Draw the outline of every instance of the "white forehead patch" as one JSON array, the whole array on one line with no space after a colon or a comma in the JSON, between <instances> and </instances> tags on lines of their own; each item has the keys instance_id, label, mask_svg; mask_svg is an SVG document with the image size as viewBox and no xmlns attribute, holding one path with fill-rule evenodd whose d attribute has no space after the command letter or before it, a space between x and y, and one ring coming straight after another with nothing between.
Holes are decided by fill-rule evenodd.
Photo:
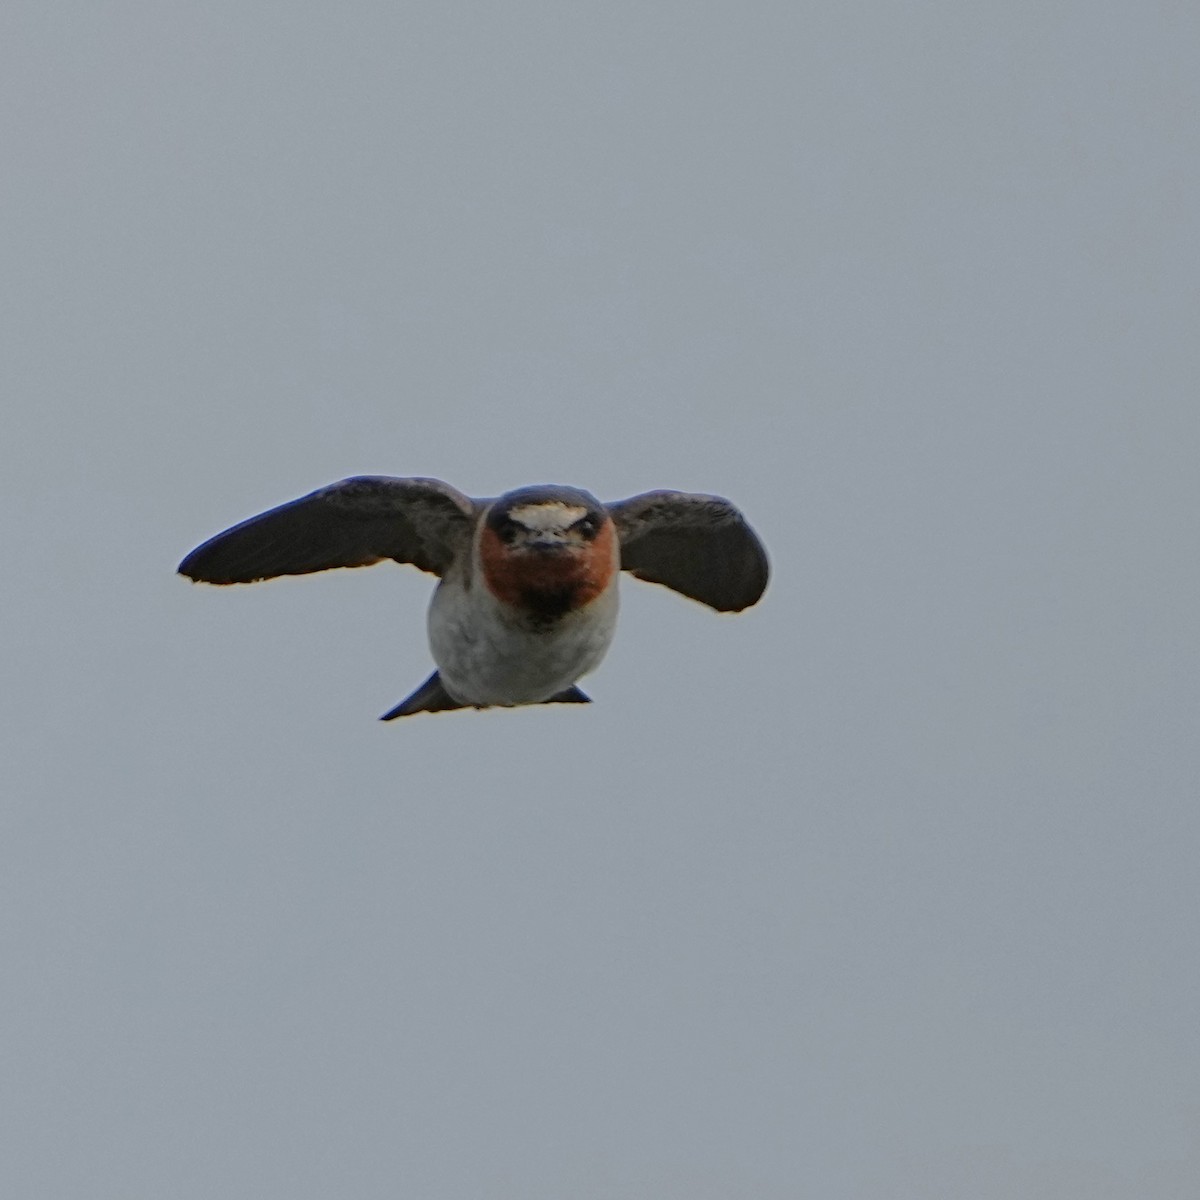
<instances>
[{"instance_id":1,"label":"white forehead patch","mask_svg":"<svg viewBox=\"0 0 1200 1200\"><path fill-rule=\"evenodd\" d=\"M577 521L586 516L588 511L584 506L566 504L560 501L549 501L541 503L520 505L509 510L509 516L530 532L539 533L565 530Z\"/></svg>"}]
</instances>

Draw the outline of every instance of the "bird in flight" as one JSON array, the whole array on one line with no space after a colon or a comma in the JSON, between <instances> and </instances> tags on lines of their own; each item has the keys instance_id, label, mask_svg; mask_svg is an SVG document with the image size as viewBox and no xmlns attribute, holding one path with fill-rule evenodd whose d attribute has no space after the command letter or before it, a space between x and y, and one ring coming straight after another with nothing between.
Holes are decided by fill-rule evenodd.
<instances>
[{"instance_id":1,"label":"bird in flight","mask_svg":"<svg viewBox=\"0 0 1200 1200\"><path fill-rule=\"evenodd\" d=\"M605 505L580 488L554 485L526 486L493 499L473 499L436 479L360 476L342 480L243 521L203 543L184 558L178 572L194 581L224 585L394 560L440 576L428 613L428 636L437 669L416 691L381 717L384 721L421 712L536 704L590 702L576 682L600 664L615 632L620 571L663 585L723 613L743 610L760 599L768 578L767 556L761 542L734 504L718 496L657 490Z\"/></svg>"}]
</instances>

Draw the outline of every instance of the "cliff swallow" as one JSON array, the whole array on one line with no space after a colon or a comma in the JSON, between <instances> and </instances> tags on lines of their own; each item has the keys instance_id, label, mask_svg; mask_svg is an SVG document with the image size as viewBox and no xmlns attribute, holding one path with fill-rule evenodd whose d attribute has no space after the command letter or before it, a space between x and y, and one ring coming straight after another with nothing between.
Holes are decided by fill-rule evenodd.
<instances>
[{"instance_id":1,"label":"cliff swallow","mask_svg":"<svg viewBox=\"0 0 1200 1200\"><path fill-rule=\"evenodd\" d=\"M249 519L207 540L184 559L177 570L192 580L224 585L394 560L440 576L428 613L428 635L437 670L411 695L380 719L470 707L590 702L576 682L599 665L614 635L620 570L673 589L719 611L739 611L755 603L764 591L769 571L763 545L733 503L716 496L657 490L605 505L578 488L548 485L524 487L494 499L472 499L437 479L360 476L342 480Z\"/></svg>"}]
</instances>

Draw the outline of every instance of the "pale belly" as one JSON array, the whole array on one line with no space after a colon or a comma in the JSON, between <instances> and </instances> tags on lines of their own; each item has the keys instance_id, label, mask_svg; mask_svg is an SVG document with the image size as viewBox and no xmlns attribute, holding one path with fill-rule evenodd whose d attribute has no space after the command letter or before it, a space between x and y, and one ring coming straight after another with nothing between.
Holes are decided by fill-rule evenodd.
<instances>
[{"instance_id":1,"label":"pale belly","mask_svg":"<svg viewBox=\"0 0 1200 1200\"><path fill-rule=\"evenodd\" d=\"M591 603L550 623L534 624L514 619L481 587L468 592L456 583L445 582L436 589L429 611L428 624L431 649L444 685L453 697L468 704L507 706L541 702L566 689L598 666L612 641L617 615L617 579Z\"/></svg>"}]
</instances>

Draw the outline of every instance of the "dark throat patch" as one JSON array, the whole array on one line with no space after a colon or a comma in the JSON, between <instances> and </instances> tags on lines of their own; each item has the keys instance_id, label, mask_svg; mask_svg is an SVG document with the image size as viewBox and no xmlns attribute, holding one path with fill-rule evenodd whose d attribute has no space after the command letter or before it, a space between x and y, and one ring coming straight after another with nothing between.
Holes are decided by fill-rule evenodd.
<instances>
[{"instance_id":1,"label":"dark throat patch","mask_svg":"<svg viewBox=\"0 0 1200 1200\"><path fill-rule=\"evenodd\" d=\"M517 606L524 610L538 623L551 624L579 606L580 585L571 583L542 586L525 586L518 589Z\"/></svg>"}]
</instances>

